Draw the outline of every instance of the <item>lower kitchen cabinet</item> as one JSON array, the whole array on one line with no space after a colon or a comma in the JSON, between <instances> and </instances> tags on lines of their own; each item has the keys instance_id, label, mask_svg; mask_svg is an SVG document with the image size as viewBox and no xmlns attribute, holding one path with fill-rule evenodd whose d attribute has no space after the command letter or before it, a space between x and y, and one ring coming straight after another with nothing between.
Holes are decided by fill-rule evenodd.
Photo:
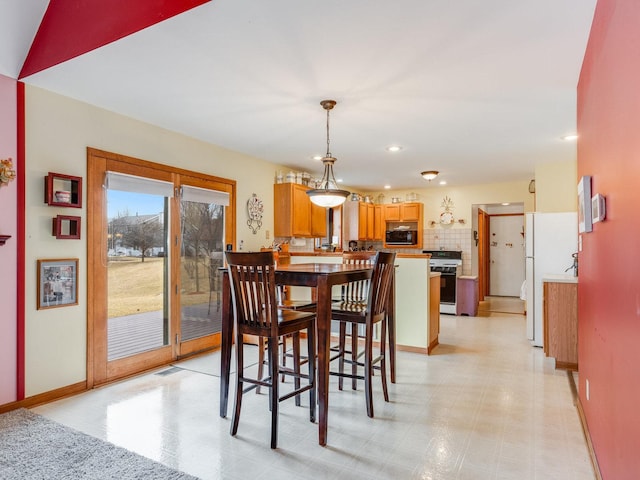
<instances>
[{"instance_id":1,"label":"lower kitchen cabinet","mask_svg":"<svg viewBox=\"0 0 640 480\"><path fill-rule=\"evenodd\" d=\"M578 332L577 299L577 282L544 282L543 286L543 298L544 351L547 356L555 358L556 362L556 368L578 370Z\"/></svg>"}]
</instances>

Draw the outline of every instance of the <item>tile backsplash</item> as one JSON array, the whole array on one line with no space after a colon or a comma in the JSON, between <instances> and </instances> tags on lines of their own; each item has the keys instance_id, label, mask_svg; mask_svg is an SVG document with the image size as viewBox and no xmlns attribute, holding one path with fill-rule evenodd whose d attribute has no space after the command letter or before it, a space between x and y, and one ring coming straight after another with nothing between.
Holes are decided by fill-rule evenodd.
<instances>
[{"instance_id":1,"label":"tile backsplash","mask_svg":"<svg viewBox=\"0 0 640 480\"><path fill-rule=\"evenodd\" d=\"M471 260L471 254L473 241L472 234L472 229L468 228L452 228L448 229L440 228L424 229L423 244L425 250L451 250L462 251L462 258L463 262L462 269L462 275L471 275L472 271Z\"/></svg>"}]
</instances>

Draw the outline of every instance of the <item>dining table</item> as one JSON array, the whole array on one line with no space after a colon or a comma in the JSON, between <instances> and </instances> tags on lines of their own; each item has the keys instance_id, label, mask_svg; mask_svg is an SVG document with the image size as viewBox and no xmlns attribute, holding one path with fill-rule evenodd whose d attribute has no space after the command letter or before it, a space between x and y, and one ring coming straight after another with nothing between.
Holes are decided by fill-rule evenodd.
<instances>
[{"instance_id":1,"label":"dining table","mask_svg":"<svg viewBox=\"0 0 640 480\"><path fill-rule=\"evenodd\" d=\"M371 266L353 264L313 263L277 265L275 270L276 282L281 285L310 287L316 289L317 367L318 413L319 445L325 446L327 442L329 391L329 366L330 358L332 286L371 278L373 271ZM220 416L224 418L227 414L233 338L233 311L229 278L226 270L221 270L223 274L222 289L221 369L220 382ZM391 321L389 325L390 349L390 365L392 382L395 382L395 322ZM393 307L388 315L393 319Z\"/></svg>"}]
</instances>

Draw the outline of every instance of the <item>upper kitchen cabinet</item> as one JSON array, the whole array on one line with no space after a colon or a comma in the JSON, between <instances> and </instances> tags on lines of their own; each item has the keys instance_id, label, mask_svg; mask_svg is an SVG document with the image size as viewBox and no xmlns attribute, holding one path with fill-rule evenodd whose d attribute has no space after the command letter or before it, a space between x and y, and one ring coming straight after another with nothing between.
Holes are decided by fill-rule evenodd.
<instances>
[{"instance_id":1,"label":"upper kitchen cabinet","mask_svg":"<svg viewBox=\"0 0 640 480\"><path fill-rule=\"evenodd\" d=\"M418 202L398 203L384 205L384 217L385 221L409 222L421 222L423 211L423 204Z\"/></svg>"},{"instance_id":2,"label":"upper kitchen cabinet","mask_svg":"<svg viewBox=\"0 0 640 480\"><path fill-rule=\"evenodd\" d=\"M384 226L382 206L366 202L354 201L347 201L344 205L343 210L344 214L343 223L344 240L345 244L350 240L369 241L382 241L384 233Z\"/></svg>"},{"instance_id":3,"label":"upper kitchen cabinet","mask_svg":"<svg viewBox=\"0 0 640 480\"><path fill-rule=\"evenodd\" d=\"M313 204L306 192L310 188L304 185L292 183L274 184L274 235L280 237L326 237L326 209Z\"/></svg>"},{"instance_id":4,"label":"upper kitchen cabinet","mask_svg":"<svg viewBox=\"0 0 640 480\"><path fill-rule=\"evenodd\" d=\"M390 248L406 248L421 249L423 244L423 204L419 202L409 202L384 205L384 216L385 230L390 231L397 231L396 238L387 245L386 235L384 246ZM405 236L406 240L399 237Z\"/></svg>"}]
</instances>

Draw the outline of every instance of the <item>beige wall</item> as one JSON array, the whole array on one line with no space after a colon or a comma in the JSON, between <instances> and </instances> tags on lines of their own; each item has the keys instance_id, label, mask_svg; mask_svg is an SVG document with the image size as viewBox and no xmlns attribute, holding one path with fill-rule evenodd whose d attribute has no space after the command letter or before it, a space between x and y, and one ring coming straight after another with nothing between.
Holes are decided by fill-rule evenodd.
<instances>
[{"instance_id":1,"label":"beige wall","mask_svg":"<svg viewBox=\"0 0 640 480\"><path fill-rule=\"evenodd\" d=\"M556 212L577 211L577 161L543 163L536 165L535 171L536 191L536 200L535 211L542 212Z\"/></svg>"},{"instance_id":2,"label":"beige wall","mask_svg":"<svg viewBox=\"0 0 640 480\"><path fill-rule=\"evenodd\" d=\"M49 171L86 178L86 147L92 147L159 163L197 171L237 181L237 241L243 240L245 250L254 250L271 242L265 238L265 231L273 231L273 175L279 167L270 163L224 149L27 85L26 92L26 293L26 370L25 395L29 396L83 381L86 377L86 192L82 209L50 207L43 203L43 178ZM79 305L38 311L36 307L36 260L44 258L79 258ZM77 215L82 217L82 240L56 240L51 234L51 219L58 214ZM262 229L255 235L248 229L245 204L254 192L264 201L265 212Z\"/></svg>"},{"instance_id":3,"label":"beige wall","mask_svg":"<svg viewBox=\"0 0 640 480\"><path fill-rule=\"evenodd\" d=\"M415 193L418 201L424 203L424 228L429 228L431 221L438 221L440 215L444 210L441 205L445 196L449 197L452 201L454 206L453 212L456 220L463 219L465 224L456 223L452 228L470 228L473 220L471 207L475 204L497 204L505 202L516 203L523 203L525 211L533 211L533 195L528 192L529 181L490 184L453 187L434 185L428 188L413 190L398 190L372 193L373 198L377 199L379 194L384 193L384 203L390 203L392 197L399 197L404 201L408 193Z\"/></svg>"}]
</instances>

